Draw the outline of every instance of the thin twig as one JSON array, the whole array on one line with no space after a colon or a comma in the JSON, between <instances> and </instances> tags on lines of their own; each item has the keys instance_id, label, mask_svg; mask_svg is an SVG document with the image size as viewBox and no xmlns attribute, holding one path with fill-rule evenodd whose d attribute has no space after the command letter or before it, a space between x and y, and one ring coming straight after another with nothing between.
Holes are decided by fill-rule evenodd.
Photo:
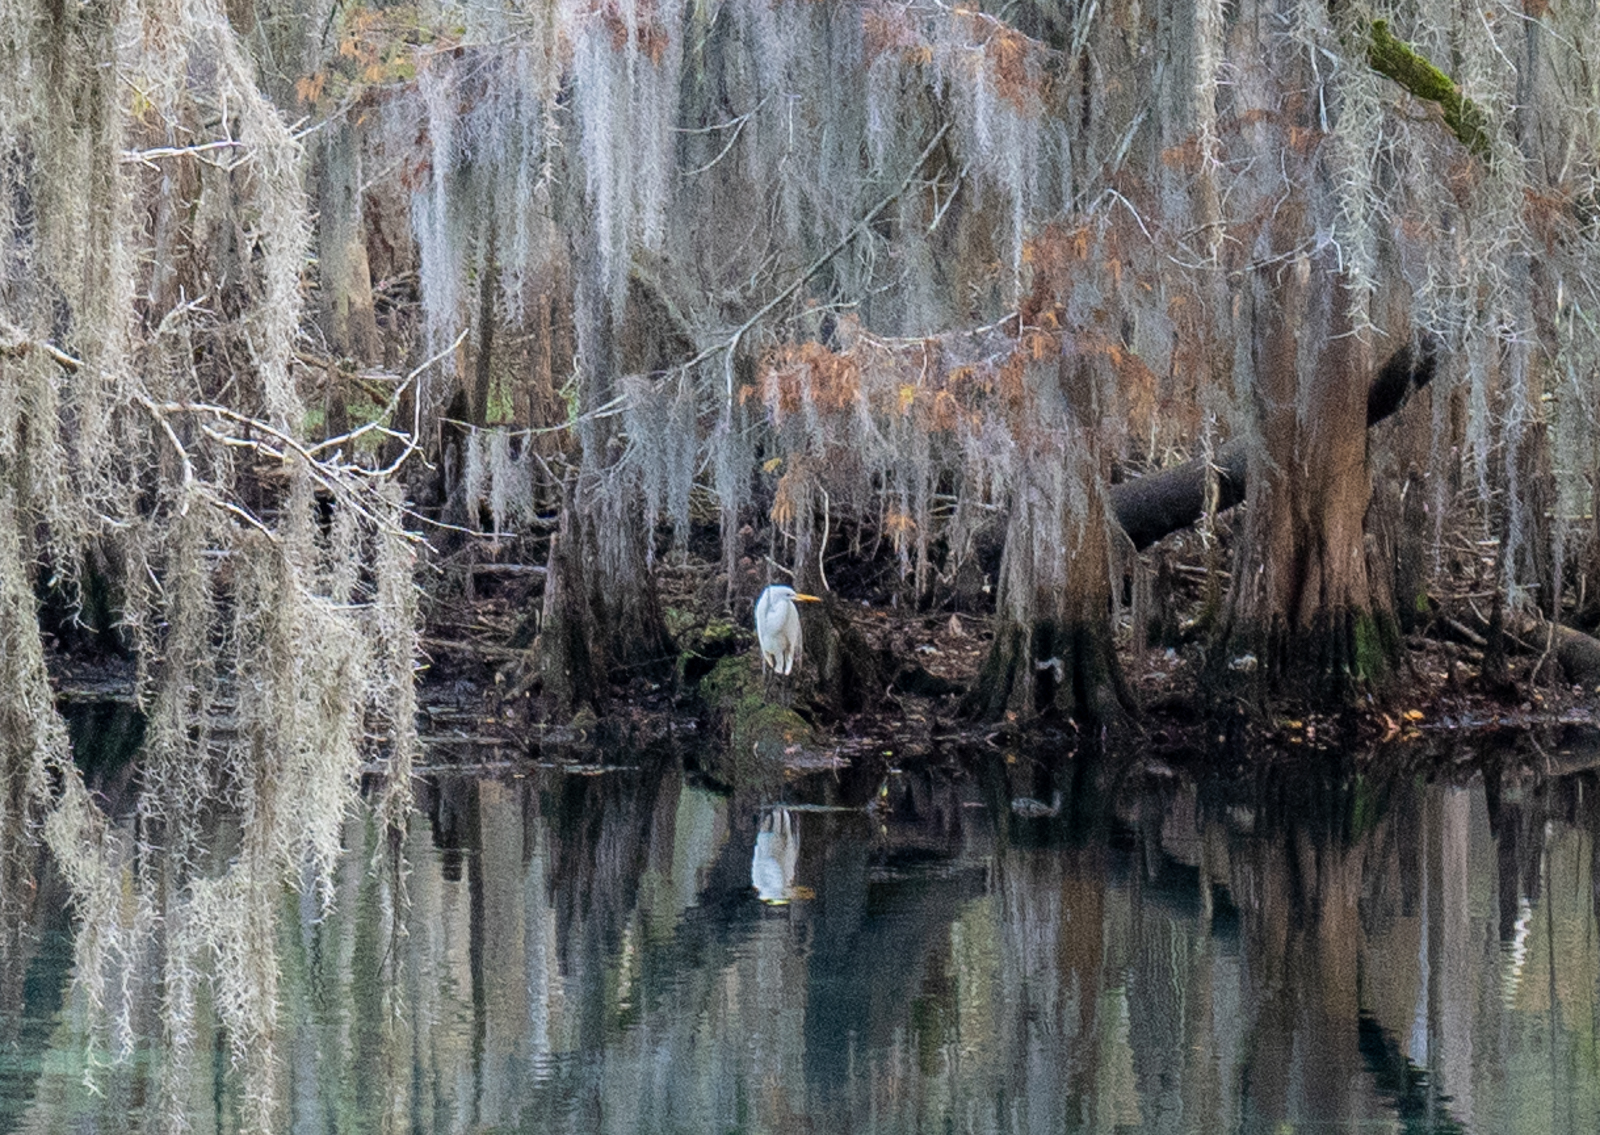
<instances>
[{"instance_id":1,"label":"thin twig","mask_svg":"<svg viewBox=\"0 0 1600 1135\"><path fill-rule=\"evenodd\" d=\"M258 531L274 544L279 543L279 537L258 518L241 506L222 498L208 489L200 489L202 496L215 507L233 514Z\"/></svg>"},{"instance_id":2,"label":"thin twig","mask_svg":"<svg viewBox=\"0 0 1600 1135\"><path fill-rule=\"evenodd\" d=\"M925 163L949 130L949 122L941 125L897 188L856 221L837 242L817 258L776 295L764 304L726 339L705 349L680 366L687 370L720 352L725 352L726 394L730 405L734 394L734 359L743 336L772 311L787 300L846 247L891 204L906 192Z\"/></svg>"},{"instance_id":3,"label":"thin twig","mask_svg":"<svg viewBox=\"0 0 1600 1135\"><path fill-rule=\"evenodd\" d=\"M23 337L19 329L6 325L0 328L0 332L13 332L15 336L8 342L4 336L0 336L0 356L22 357L34 350L38 350L46 354L65 369L75 372L83 366L82 361L68 354L48 341Z\"/></svg>"},{"instance_id":4,"label":"thin twig","mask_svg":"<svg viewBox=\"0 0 1600 1135\"><path fill-rule=\"evenodd\" d=\"M334 497L341 499L359 515L378 528L413 542L421 542L421 536L394 524L376 513L362 501L354 488L344 479L346 475L373 476L372 472L355 465L332 465L318 458L304 445L288 434L252 416L213 403L168 402L152 404L167 413L207 413L261 432L281 443L282 448L278 449L256 438L242 438L220 433L201 426L219 443L235 447L252 449L281 461L291 452L303 460L308 474Z\"/></svg>"},{"instance_id":5,"label":"thin twig","mask_svg":"<svg viewBox=\"0 0 1600 1135\"><path fill-rule=\"evenodd\" d=\"M1554 622L1546 622L1546 642L1539 658L1529 673L1536 681L1550 655L1554 641L1556 628Z\"/></svg>"},{"instance_id":6,"label":"thin twig","mask_svg":"<svg viewBox=\"0 0 1600 1135\"><path fill-rule=\"evenodd\" d=\"M242 142L232 139L223 139L186 147L158 147L142 150L124 150L119 156L123 163L139 163L153 168L157 168L155 159L197 155L207 151L244 146Z\"/></svg>"},{"instance_id":7,"label":"thin twig","mask_svg":"<svg viewBox=\"0 0 1600 1135\"><path fill-rule=\"evenodd\" d=\"M931 235L937 230L948 210L958 196L965 177L970 168L970 163L961 168L957 173L949 194L943 203L938 205L934 216L927 229L927 234Z\"/></svg>"},{"instance_id":8,"label":"thin twig","mask_svg":"<svg viewBox=\"0 0 1600 1135\"><path fill-rule=\"evenodd\" d=\"M823 590L827 591L831 590L826 578L825 565L825 556L830 530L830 500L827 491L819 485L819 490L822 494L824 506L824 530L818 556L819 575Z\"/></svg>"},{"instance_id":9,"label":"thin twig","mask_svg":"<svg viewBox=\"0 0 1600 1135\"><path fill-rule=\"evenodd\" d=\"M763 107L770 97L770 94L760 102L755 108L728 124L723 124L716 128L721 129L729 125L734 127L727 141L717 155L701 167L686 172L683 177L692 177L710 170L726 156L737 142L750 118Z\"/></svg>"},{"instance_id":10,"label":"thin twig","mask_svg":"<svg viewBox=\"0 0 1600 1135\"><path fill-rule=\"evenodd\" d=\"M384 409L371 421L342 435L324 440L308 450L308 454L314 455L326 449L351 442L373 430L381 428L381 423L396 410L404 390L428 368L454 352L467 337L471 327L466 327L452 343L420 364L405 376L395 389ZM416 447L414 434L406 449L385 472L393 472Z\"/></svg>"},{"instance_id":11,"label":"thin twig","mask_svg":"<svg viewBox=\"0 0 1600 1135\"><path fill-rule=\"evenodd\" d=\"M179 508L180 517L187 514L191 491L194 489L195 479L192 461L186 449L176 435L165 415L161 413L151 399L142 393L135 393L135 400L147 408L159 424L182 463L184 493Z\"/></svg>"}]
</instances>

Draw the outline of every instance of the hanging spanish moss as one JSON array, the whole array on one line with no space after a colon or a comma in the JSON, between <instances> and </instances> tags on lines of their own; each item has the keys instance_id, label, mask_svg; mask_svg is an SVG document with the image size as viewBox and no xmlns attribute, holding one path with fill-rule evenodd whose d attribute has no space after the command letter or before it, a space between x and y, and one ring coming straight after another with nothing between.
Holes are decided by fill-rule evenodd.
<instances>
[{"instance_id":1,"label":"hanging spanish moss","mask_svg":"<svg viewBox=\"0 0 1600 1135\"><path fill-rule=\"evenodd\" d=\"M168 1046L160 1114L183 1115L201 989L225 1026L254 1131L279 1127L276 908L286 885L326 898L362 762L380 754L394 763L400 789L415 745L411 669L415 646L410 554L398 502L348 440L311 438L302 390L311 380L295 361L310 224L301 178L302 146L258 88L251 63L221 8L203 1L166 6L8 7L0 112L0 296L5 297L0 335L1 617L8 721L0 754L8 784L6 831L40 830L71 885L81 928L77 941L79 986L102 1022L95 1039L112 1059L129 1056L153 998ZM46 674L34 595L78 603L91 555L110 564L120 635L140 663L136 696L147 717L137 818L146 853L113 835L72 765ZM237 826L234 854L218 859L215 832ZM161 974L160 992L141 988L141 973Z\"/></svg>"},{"instance_id":2,"label":"hanging spanish moss","mask_svg":"<svg viewBox=\"0 0 1600 1135\"><path fill-rule=\"evenodd\" d=\"M714 561L695 597L739 616L769 578L826 591L845 564L866 564L892 604L927 610L957 593L992 617L990 652L966 704L972 714L1104 723L1128 708L1117 646L1123 573L1141 573L1114 482L1167 468L1192 471L1185 515L1140 529L1139 547L1196 522L1210 575L1203 646L1213 674L1253 698L1292 691L1338 702L1394 675L1401 612L1449 576L1498 592L1509 610L1579 621L1600 590L1594 495L1600 372L1600 118L1592 3L1481 12L1446 3L945 4L942 0L580 0L399 9L306 0L279 7L114 0L93 6L21 2L0 7L0 644L5 908L18 904L29 840L44 837L71 885L79 924L77 976L106 1054L127 1056L152 1004L167 1042L160 1108L175 1121L203 1061L207 1012L222 1021L253 1129L281 1128L278 915L285 889L325 905L362 769L384 781L384 822L403 824L415 739L421 562L521 548L542 558L544 592L523 593L527 677L548 717L605 712L614 689L664 685L675 657L659 587L666 568ZM72 617L110 610L98 634L132 663L145 732L136 844L118 836L80 780L54 703L39 604ZM1372 417L1371 392L1390 362L1427 356L1426 368L1396 366L1417 406ZM835 610L817 657L837 656L846 616Z\"/></svg>"}]
</instances>

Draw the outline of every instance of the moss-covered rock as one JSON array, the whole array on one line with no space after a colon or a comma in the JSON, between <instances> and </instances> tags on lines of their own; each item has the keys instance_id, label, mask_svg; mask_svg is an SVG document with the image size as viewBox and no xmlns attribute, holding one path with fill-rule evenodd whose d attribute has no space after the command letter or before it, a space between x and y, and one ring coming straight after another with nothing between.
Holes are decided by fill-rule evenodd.
<instances>
[{"instance_id":1,"label":"moss-covered rock","mask_svg":"<svg viewBox=\"0 0 1600 1135\"><path fill-rule=\"evenodd\" d=\"M753 664L749 653L722 658L699 684L699 694L706 707L715 731L727 739L726 752L717 759L717 773L732 783L747 784L779 776L786 758L815 744L812 726L792 708L766 698L763 677Z\"/></svg>"},{"instance_id":2,"label":"moss-covered rock","mask_svg":"<svg viewBox=\"0 0 1600 1135\"><path fill-rule=\"evenodd\" d=\"M667 615L669 628L678 647L676 675L679 686L692 686L705 680L717 663L741 651L753 639L749 632L735 623L723 620L698 621L674 609L669 609Z\"/></svg>"}]
</instances>

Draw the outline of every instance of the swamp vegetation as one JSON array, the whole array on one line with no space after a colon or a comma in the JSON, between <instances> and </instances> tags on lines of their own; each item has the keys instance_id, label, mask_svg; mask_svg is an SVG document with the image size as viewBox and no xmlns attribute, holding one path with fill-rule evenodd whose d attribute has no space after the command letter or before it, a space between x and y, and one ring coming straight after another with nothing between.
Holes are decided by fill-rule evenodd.
<instances>
[{"instance_id":1,"label":"swamp vegetation","mask_svg":"<svg viewBox=\"0 0 1600 1135\"><path fill-rule=\"evenodd\" d=\"M1151 659L1172 659L1206 736L1353 707L1392 726L1441 679L1529 706L1600 689L1600 540L1594 496L1600 472L1600 76L1594 1L1037 0L959 6L936 0L562 0L415 4L306 0L14 0L0 5L0 919L9 936L38 898L37 848L47 846L75 915L75 976L106 1054L126 1060L153 1026L164 1040L151 1114L179 1116L212 1044L238 1069L241 1129L276 1130L284 1105L280 910L286 886L325 913L364 783L381 843L408 839L422 685L461 682L502 731L553 723L581 734L696 705L745 753L789 756L811 732L921 697L937 716L1114 738L1140 729ZM142 729L131 825L90 790L57 698L85 668L115 676ZM775 578L829 599L807 629L806 680L767 697L746 630L754 594ZM153 1003L126 996L132 972L160 974Z\"/></svg>"}]
</instances>

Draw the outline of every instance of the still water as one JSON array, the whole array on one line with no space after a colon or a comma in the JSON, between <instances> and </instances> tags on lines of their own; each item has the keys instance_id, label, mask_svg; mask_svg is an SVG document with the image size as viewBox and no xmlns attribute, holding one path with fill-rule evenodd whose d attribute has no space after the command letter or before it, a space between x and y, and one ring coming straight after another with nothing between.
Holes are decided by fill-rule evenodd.
<instances>
[{"instance_id":1,"label":"still water","mask_svg":"<svg viewBox=\"0 0 1600 1135\"><path fill-rule=\"evenodd\" d=\"M1530 747L1418 763L1403 752L1314 770L1204 773L1068 764L1051 784L1025 756L992 752L854 787L831 772L733 792L666 757L581 776L549 769L419 779L416 818L398 843L381 837L369 816L352 817L333 907L288 890L280 913L281 1129L296 1132L1286 1132L1290 1131L1593 1132L1600 1126L1600 949L1596 881L1600 740L1568 736ZM36 904L0 950L0 1132L168 1130L173 1116L156 1116L160 980L135 981L120 1009L134 1049L116 1060L72 980L70 924L48 871ZM233 1131L239 1122L239 1082L220 1029L200 1038L184 1104L193 1131ZM1060 790L1062 800L1010 806L1022 783Z\"/></svg>"}]
</instances>

